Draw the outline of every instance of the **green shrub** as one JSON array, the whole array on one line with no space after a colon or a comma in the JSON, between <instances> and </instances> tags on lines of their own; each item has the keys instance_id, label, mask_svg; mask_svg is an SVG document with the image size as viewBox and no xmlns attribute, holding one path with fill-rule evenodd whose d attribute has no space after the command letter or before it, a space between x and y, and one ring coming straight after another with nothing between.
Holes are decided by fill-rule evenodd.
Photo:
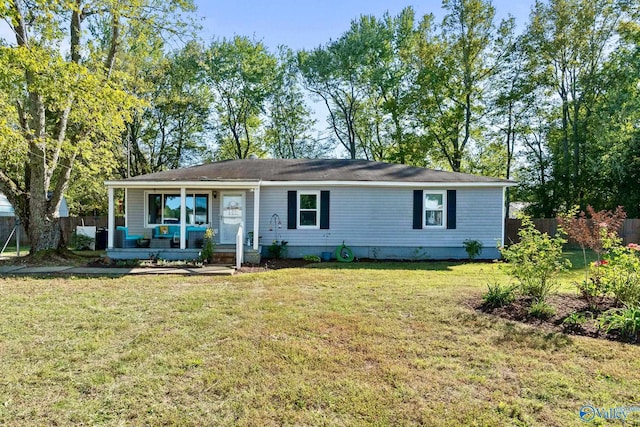
<instances>
[{"instance_id":1,"label":"green shrub","mask_svg":"<svg viewBox=\"0 0 640 427\"><path fill-rule=\"evenodd\" d=\"M321 262L321 258L319 256L315 255L306 255L302 257L305 261L317 263Z\"/></svg>"},{"instance_id":2,"label":"green shrub","mask_svg":"<svg viewBox=\"0 0 640 427\"><path fill-rule=\"evenodd\" d=\"M278 241L274 240L272 244L269 246L268 250L270 257L276 259L285 258L287 251L287 241Z\"/></svg>"},{"instance_id":3,"label":"green shrub","mask_svg":"<svg viewBox=\"0 0 640 427\"><path fill-rule=\"evenodd\" d=\"M594 263L590 268L586 279L580 282L576 282L574 283L577 288L580 295L588 304L591 309L596 309L601 301L603 301L609 292L609 287L607 282L602 279L602 270L599 268L598 263Z\"/></svg>"},{"instance_id":4,"label":"green shrub","mask_svg":"<svg viewBox=\"0 0 640 427\"><path fill-rule=\"evenodd\" d=\"M203 247L200 256L200 260L204 262L213 262L213 256L215 248L215 243L214 239L215 235L213 229L209 228L204 233Z\"/></svg>"},{"instance_id":5,"label":"green shrub","mask_svg":"<svg viewBox=\"0 0 640 427\"><path fill-rule=\"evenodd\" d=\"M532 298L536 302L543 301L558 286L557 275L571 265L568 260L563 259L562 246L566 241L560 236L552 237L537 230L529 217L523 215L521 228L518 233L521 242L512 245L508 248L501 248L501 254L508 263L506 267L508 273L519 281L519 289L522 295Z\"/></svg>"},{"instance_id":6,"label":"green shrub","mask_svg":"<svg viewBox=\"0 0 640 427\"><path fill-rule=\"evenodd\" d=\"M608 333L615 332L631 340L636 341L640 332L640 307L630 307L625 309L615 309L607 311L600 319L600 326Z\"/></svg>"},{"instance_id":7,"label":"green shrub","mask_svg":"<svg viewBox=\"0 0 640 427\"><path fill-rule=\"evenodd\" d=\"M606 288L614 297L616 301L627 307L635 307L640 305L640 261L639 252L636 245L631 245L627 247L615 246L611 248L604 261L599 264L599 274L603 283Z\"/></svg>"},{"instance_id":8,"label":"green shrub","mask_svg":"<svg viewBox=\"0 0 640 427\"><path fill-rule=\"evenodd\" d=\"M91 244L95 241L95 239L85 235L74 232L72 236L70 244L74 249L79 250L88 250L91 248Z\"/></svg>"},{"instance_id":9,"label":"green shrub","mask_svg":"<svg viewBox=\"0 0 640 427\"><path fill-rule=\"evenodd\" d=\"M584 313L580 312L573 312L564 319L563 322L564 327L571 330L576 330L582 328L583 326L588 320Z\"/></svg>"},{"instance_id":10,"label":"green shrub","mask_svg":"<svg viewBox=\"0 0 640 427\"><path fill-rule=\"evenodd\" d=\"M533 303L529 309L529 315L536 318L541 319L547 319L555 315L555 309L551 306L541 300Z\"/></svg>"},{"instance_id":11,"label":"green shrub","mask_svg":"<svg viewBox=\"0 0 640 427\"><path fill-rule=\"evenodd\" d=\"M472 240L468 239L463 242L464 247L469 259L473 260L479 256L483 248L483 246L481 242L477 240Z\"/></svg>"},{"instance_id":12,"label":"green shrub","mask_svg":"<svg viewBox=\"0 0 640 427\"><path fill-rule=\"evenodd\" d=\"M493 284L495 285L488 284L488 291L483 296L483 305L488 308L495 308L502 307L508 304L514 300L514 293L513 295L514 287L512 286L503 286L499 284Z\"/></svg>"}]
</instances>

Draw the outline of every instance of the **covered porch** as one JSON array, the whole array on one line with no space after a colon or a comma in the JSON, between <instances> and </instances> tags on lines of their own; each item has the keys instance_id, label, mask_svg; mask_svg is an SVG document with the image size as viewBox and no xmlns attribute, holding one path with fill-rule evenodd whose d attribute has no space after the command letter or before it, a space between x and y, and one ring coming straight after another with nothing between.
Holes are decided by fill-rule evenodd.
<instances>
[{"instance_id":1,"label":"covered porch","mask_svg":"<svg viewBox=\"0 0 640 427\"><path fill-rule=\"evenodd\" d=\"M245 261L259 263L260 259L259 225L260 211L260 181L241 181L209 180L180 182L172 181L146 181L129 179L118 181L107 181L108 199L107 256L113 259L145 259L190 260L200 257L205 231L210 228L214 232L215 254L238 265ZM116 226L116 215L124 217L124 226Z\"/></svg>"}]
</instances>

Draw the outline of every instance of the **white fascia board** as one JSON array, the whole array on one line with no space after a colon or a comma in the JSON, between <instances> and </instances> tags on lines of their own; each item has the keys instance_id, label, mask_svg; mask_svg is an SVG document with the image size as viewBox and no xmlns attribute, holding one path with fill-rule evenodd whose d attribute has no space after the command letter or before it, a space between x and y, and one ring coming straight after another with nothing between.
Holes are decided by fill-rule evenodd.
<instances>
[{"instance_id":1,"label":"white fascia board","mask_svg":"<svg viewBox=\"0 0 640 427\"><path fill-rule=\"evenodd\" d=\"M121 181L105 181L104 185L108 187L121 188L155 189L178 188L201 188L232 189L255 188L261 185L261 181L220 181L214 180L202 181L137 181L133 182Z\"/></svg>"},{"instance_id":2,"label":"white fascia board","mask_svg":"<svg viewBox=\"0 0 640 427\"><path fill-rule=\"evenodd\" d=\"M179 188L183 187L192 188L206 188L235 189L265 187L299 187L303 186L308 187L375 187L398 188L414 188L418 187L439 188L485 188L489 187L500 188L516 186L516 182L397 182L375 181L333 181L329 180L325 181L236 181L211 180L207 181L137 181L133 182L121 181L104 181L105 186L117 188L139 188L146 189Z\"/></svg>"},{"instance_id":3,"label":"white fascia board","mask_svg":"<svg viewBox=\"0 0 640 427\"><path fill-rule=\"evenodd\" d=\"M311 186L328 187L338 186L339 187L372 187L405 188L427 187L430 188L451 188L472 187L481 188L491 187L500 188L514 186L518 184L514 182L411 182L357 181L262 181L261 187L296 187L303 186L307 187Z\"/></svg>"}]
</instances>

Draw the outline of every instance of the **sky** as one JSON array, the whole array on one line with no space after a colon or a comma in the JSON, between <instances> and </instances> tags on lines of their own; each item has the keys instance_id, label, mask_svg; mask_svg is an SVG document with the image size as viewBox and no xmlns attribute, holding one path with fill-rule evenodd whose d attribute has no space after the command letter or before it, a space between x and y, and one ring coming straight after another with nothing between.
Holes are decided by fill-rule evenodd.
<instances>
[{"instance_id":1,"label":"sky","mask_svg":"<svg viewBox=\"0 0 640 427\"><path fill-rule=\"evenodd\" d=\"M418 18L428 13L433 13L438 24L444 15L440 0L408 0L404 2L392 0L194 0L198 9L196 13L202 26L201 35L202 40L208 43L214 38L231 37L235 35L249 36L261 41L273 52L280 45L285 45L295 50L302 49L311 49L338 38L349 28L351 21L362 15L372 15L380 17L387 11L392 15L397 15L404 7L413 6ZM506 18L510 14L515 17L519 30L523 29L535 0L492 0L498 19ZM0 36L15 41L5 23L0 20Z\"/></svg>"},{"instance_id":2,"label":"sky","mask_svg":"<svg viewBox=\"0 0 640 427\"><path fill-rule=\"evenodd\" d=\"M444 15L440 0L409 0L402 2L391 0L277 0L273 1L255 0L194 0L198 8L197 14L201 17L202 30L201 35L204 41L209 42L214 38L231 37L235 35L249 36L262 41L272 52L280 45L285 45L293 49L311 49L337 38L349 28L351 21L362 15L372 15L380 17L387 11L392 15L397 15L404 7L413 6L418 18L428 13L433 13L438 24ZM533 0L493 0L498 19L506 18L510 14L514 16L519 29L523 29L529 15Z\"/></svg>"}]
</instances>

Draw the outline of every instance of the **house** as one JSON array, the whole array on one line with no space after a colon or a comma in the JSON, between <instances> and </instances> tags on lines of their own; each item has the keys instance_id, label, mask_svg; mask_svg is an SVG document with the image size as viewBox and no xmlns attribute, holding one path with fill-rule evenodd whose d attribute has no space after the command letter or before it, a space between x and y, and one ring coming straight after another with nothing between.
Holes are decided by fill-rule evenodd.
<instances>
[{"instance_id":1,"label":"house","mask_svg":"<svg viewBox=\"0 0 640 427\"><path fill-rule=\"evenodd\" d=\"M356 257L386 259L435 259L466 258L463 242L468 239L480 241L484 247L481 258L500 257L497 248L504 241L504 189L516 183L507 180L393 164L360 160L246 159L223 161L106 182L109 198L108 255L113 258L143 258L145 253L157 253L168 259L186 259L198 256L202 240L189 238L207 228L214 228L217 248L236 248L236 242L243 242L245 255L267 254L266 249L275 241L287 241L287 256L294 258L331 251L344 242ZM114 248L115 219L114 194L117 188L125 192L125 222L128 235L152 237L151 248ZM161 227L169 239L157 239Z\"/></svg>"},{"instance_id":2,"label":"house","mask_svg":"<svg viewBox=\"0 0 640 427\"><path fill-rule=\"evenodd\" d=\"M14 217L15 215L14 209L10 202L4 194L0 193L0 217ZM67 201L63 195L60 205L59 210L59 217L69 217L69 211Z\"/></svg>"}]
</instances>

